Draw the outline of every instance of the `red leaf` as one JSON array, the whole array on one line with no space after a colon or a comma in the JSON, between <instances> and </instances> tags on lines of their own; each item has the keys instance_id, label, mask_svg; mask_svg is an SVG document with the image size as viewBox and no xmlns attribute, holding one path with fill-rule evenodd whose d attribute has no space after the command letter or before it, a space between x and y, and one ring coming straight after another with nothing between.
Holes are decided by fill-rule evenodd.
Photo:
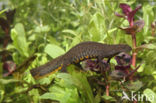
<instances>
[{"instance_id":1,"label":"red leaf","mask_svg":"<svg viewBox=\"0 0 156 103\"><path fill-rule=\"evenodd\" d=\"M121 3L120 6L120 8L122 8L123 13L128 16L129 12L133 11L132 10L129 5L125 4L126 3Z\"/></svg>"},{"instance_id":2,"label":"red leaf","mask_svg":"<svg viewBox=\"0 0 156 103\"><path fill-rule=\"evenodd\" d=\"M130 34L131 35L136 33L138 27L135 25L134 26L126 28L123 28L119 27L120 29L125 31L127 33L125 34Z\"/></svg>"},{"instance_id":3,"label":"red leaf","mask_svg":"<svg viewBox=\"0 0 156 103\"><path fill-rule=\"evenodd\" d=\"M136 34L136 33L141 31L141 30L144 26L144 21L142 20L139 20L135 21L133 26L127 28L123 28L119 27L121 29L125 31L127 35L128 34L132 34L130 35L135 34Z\"/></svg>"},{"instance_id":4,"label":"red leaf","mask_svg":"<svg viewBox=\"0 0 156 103\"><path fill-rule=\"evenodd\" d=\"M3 74L3 76L7 76L13 73L14 70L15 72L16 68L16 64L12 61L6 61L5 63L4 61L3 68L5 70L7 70L7 73Z\"/></svg>"},{"instance_id":5,"label":"red leaf","mask_svg":"<svg viewBox=\"0 0 156 103\"><path fill-rule=\"evenodd\" d=\"M128 20L131 26L133 25L133 20L134 16L138 10L143 6L140 5L132 11L128 13L127 18L128 16Z\"/></svg>"}]
</instances>

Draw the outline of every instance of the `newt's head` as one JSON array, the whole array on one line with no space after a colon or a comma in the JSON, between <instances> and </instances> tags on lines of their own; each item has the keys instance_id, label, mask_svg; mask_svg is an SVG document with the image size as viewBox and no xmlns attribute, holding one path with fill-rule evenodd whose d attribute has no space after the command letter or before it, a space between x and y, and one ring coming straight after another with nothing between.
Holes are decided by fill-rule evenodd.
<instances>
[{"instance_id":1,"label":"newt's head","mask_svg":"<svg viewBox=\"0 0 156 103\"><path fill-rule=\"evenodd\" d=\"M125 44L122 44L118 45L117 49L121 52L130 52L132 49L129 45Z\"/></svg>"},{"instance_id":2,"label":"newt's head","mask_svg":"<svg viewBox=\"0 0 156 103\"><path fill-rule=\"evenodd\" d=\"M124 44L118 44L116 45L110 45L110 46L106 48L107 52L108 52L106 56L107 56L107 58L113 57L114 56L118 54L123 52L128 53L133 49L128 45Z\"/></svg>"}]
</instances>

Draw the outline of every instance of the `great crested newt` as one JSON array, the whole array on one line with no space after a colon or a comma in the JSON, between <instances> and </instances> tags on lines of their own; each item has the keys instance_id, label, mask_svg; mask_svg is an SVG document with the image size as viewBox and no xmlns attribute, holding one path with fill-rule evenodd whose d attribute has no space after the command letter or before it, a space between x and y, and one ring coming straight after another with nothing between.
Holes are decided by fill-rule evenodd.
<instances>
[{"instance_id":1,"label":"great crested newt","mask_svg":"<svg viewBox=\"0 0 156 103\"><path fill-rule=\"evenodd\" d=\"M118 54L122 52L127 52L131 51L131 47L125 44L110 45L106 44L99 43L95 42L87 41L89 42L83 42L78 44L72 48L67 52L65 54L58 57L43 65L38 67L31 70L30 71L32 75L35 79L38 79L46 76L50 74L52 74L57 71L62 69L63 70L70 64L75 64L79 63L84 60L86 59L90 59L94 58L97 59L102 65L102 61L104 58L108 58L109 59Z\"/></svg>"}]
</instances>

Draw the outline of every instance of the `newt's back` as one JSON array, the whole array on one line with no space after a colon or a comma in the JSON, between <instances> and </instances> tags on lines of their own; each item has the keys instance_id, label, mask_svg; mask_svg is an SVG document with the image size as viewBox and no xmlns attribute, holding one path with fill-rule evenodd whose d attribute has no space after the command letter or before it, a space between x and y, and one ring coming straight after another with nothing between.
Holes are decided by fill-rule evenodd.
<instances>
[{"instance_id":1,"label":"newt's back","mask_svg":"<svg viewBox=\"0 0 156 103\"><path fill-rule=\"evenodd\" d=\"M104 58L108 58L112 57L117 54L121 52L127 52L131 50L131 49L132 48L127 45L123 44L119 45L120 44L116 45L112 45L104 44L95 42L91 42L89 41L87 42L83 42L70 49L65 55L64 58L65 56L65 60L69 61L69 65L71 63L76 63L85 59L90 58L99 58L97 57Z\"/></svg>"}]
</instances>

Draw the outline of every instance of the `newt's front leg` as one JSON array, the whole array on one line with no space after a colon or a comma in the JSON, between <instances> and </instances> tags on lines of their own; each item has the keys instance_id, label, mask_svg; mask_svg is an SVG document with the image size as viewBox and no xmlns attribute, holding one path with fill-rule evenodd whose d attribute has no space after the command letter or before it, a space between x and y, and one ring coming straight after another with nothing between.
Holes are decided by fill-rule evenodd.
<instances>
[{"instance_id":1,"label":"newt's front leg","mask_svg":"<svg viewBox=\"0 0 156 103\"><path fill-rule=\"evenodd\" d=\"M97 60L97 64L100 70L100 72L105 72L106 71L109 64L106 62L104 62L102 57L98 57Z\"/></svg>"},{"instance_id":2,"label":"newt's front leg","mask_svg":"<svg viewBox=\"0 0 156 103\"><path fill-rule=\"evenodd\" d=\"M83 68L80 63L74 63L74 65L81 69L82 71L83 69Z\"/></svg>"}]
</instances>

